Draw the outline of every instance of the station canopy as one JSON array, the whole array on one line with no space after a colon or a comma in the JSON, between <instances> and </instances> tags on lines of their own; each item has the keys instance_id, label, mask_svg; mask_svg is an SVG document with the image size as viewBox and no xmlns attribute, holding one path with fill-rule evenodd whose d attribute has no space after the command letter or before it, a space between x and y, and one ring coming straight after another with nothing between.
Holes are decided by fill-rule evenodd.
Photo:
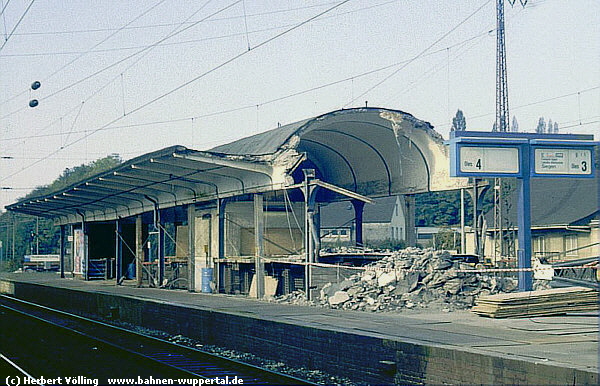
<instances>
[{"instance_id":1,"label":"station canopy","mask_svg":"<svg viewBox=\"0 0 600 386\"><path fill-rule=\"evenodd\" d=\"M134 158L110 170L84 180L64 189L45 196L27 199L8 206L8 210L38 216L56 218L58 223L71 223L79 221L105 221L128 217L153 210L261 192L276 191L301 182L303 178L302 169L315 169L317 178L327 183L370 197L377 197L453 189L460 186L462 179L449 179L447 151L441 136L429 124L401 111L377 108L358 108L341 110L287 125L205 151L198 151L179 146L170 147Z\"/></svg>"}]
</instances>

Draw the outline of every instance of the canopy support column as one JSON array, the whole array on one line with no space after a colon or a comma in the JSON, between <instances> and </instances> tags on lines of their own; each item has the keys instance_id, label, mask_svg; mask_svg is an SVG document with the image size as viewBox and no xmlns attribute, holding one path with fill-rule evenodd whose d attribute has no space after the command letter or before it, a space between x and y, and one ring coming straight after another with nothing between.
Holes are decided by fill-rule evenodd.
<instances>
[{"instance_id":1,"label":"canopy support column","mask_svg":"<svg viewBox=\"0 0 600 386\"><path fill-rule=\"evenodd\" d=\"M264 265L262 258L264 254L264 199L262 194L258 193L253 195L254 207L255 255L255 275L256 295L258 299L262 299L264 296Z\"/></svg>"},{"instance_id":2,"label":"canopy support column","mask_svg":"<svg viewBox=\"0 0 600 386\"><path fill-rule=\"evenodd\" d=\"M417 242L416 226L415 215L415 195L404 195L404 206L406 238L406 242L407 246L416 246Z\"/></svg>"},{"instance_id":3,"label":"canopy support column","mask_svg":"<svg viewBox=\"0 0 600 386\"><path fill-rule=\"evenodd\" d=\"M364 246L363 235L363 214L365 202L360 200L353 199L351 202L353 206L355 214L355 244L358 248Z\"/></svg>"},{"instance_id":4,"label":"canopy support column","mask_svg":"<svg viewBox=\"0 0 600 386\"><path fill-rule=\"evenodd\" d=\"M142 214L136 216L135 231L136 260L136 283L137 287L141 287L142 285L144 256L143 255L143 242L142 229L143 225L142 220Z\"/></svg>"},{"instance_id":5,"label":"canopy support column","mask_svg":"<svg viewBox=\"0 0 600 386\"><path fill-rule=\"evenodd\" d=\"M195 292L195 260L196 256L195 245L195 221L196 217L195 204L190 204L187 211L188 223L188 292Z\"/></svg>"},{"instance_id":6,"label":"canopy support column","mask_svg":"<svg viewBox=\"0 0 600 386\"><path fill-rule=\"evenodd\" d=\"M66 249L65 230L66 226L61 224L60 229L60 235L59 233L60 239L59 238L60 246L60 276L61 278L65 278L65 255Z\"/></svg>"},{"instance_id":7,"label":"canopy support column","mask_svg":"<svg viewBox=\"0 0 600 386\"><path fill-rule=\"evenodd\" d=\"M117 285L121 285L123 277L122 267L123 261L122 256L123 258L123 252L121 236L122 232L122 224L120 218L115 221L115 276Z\"/></svg>"}]
</instances>

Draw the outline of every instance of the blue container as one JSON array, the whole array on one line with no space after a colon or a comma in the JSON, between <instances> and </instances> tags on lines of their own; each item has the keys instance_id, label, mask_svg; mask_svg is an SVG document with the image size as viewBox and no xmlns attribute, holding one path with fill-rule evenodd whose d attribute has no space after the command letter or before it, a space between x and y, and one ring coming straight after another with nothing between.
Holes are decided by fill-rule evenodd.
<instances>
[{"instance_id":1,"label":"blue container","mask_svg":"<svg viewBox=\"0 0 600 386\"><path fill-rule=\"evenodd\" d=\"M201 271L202 284L201 288L201 292L204 293L212 293L211 280L212 282L213 274L213 268L202 268Z\"/></svg>"}]
</instances>

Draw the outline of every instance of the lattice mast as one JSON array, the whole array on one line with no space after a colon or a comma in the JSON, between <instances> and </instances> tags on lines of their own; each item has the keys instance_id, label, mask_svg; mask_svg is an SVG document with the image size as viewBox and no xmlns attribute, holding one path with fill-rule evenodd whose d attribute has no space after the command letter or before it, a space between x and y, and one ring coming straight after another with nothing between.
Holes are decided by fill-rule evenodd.
<instances>
[{"instance_id":1,"label":"lattice mast","mask_svg":"<svg viewBox=\"0 0 600 386\"><path fill-rule=\"evenodd\" d=\"M505 132L509 132L509 114L507 70L505 36L504 9L504 0L496 0L497 31L496 72L496 117L493 131ZM508 203L504 201L508 200L507 188L501 179L495 179L494 186L494 228L496 232L494 254L495 259L499 256L514 255L514 236L509 230L511 226L506 215ZM521 5L524 7L528 0L520 0ZM508 0L512 7L516 0Z\"/></svg>"},{"instance_id":2,"label":"lattice mast","mask_svg":"<svg viewBox=\"0 0 600 386\"><path fill-rule=\"evenodd\" d=\"M509 114L507 80L506 52L505 39L504 14L504 0L497 0L496 4L497 26L497 37L496 41L497 45L496 66L496 110L495 131L505 132L508 131ZM510 3L514 5L514 0Z\"/></svg>"}]
</instances>

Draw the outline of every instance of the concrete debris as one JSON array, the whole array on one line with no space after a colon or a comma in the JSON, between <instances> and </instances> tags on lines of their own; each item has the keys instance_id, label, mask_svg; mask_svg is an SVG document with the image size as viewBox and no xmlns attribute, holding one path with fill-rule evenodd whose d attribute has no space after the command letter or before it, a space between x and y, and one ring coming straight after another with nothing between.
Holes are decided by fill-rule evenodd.
<instances>
[{"instance_id":1,"label":"concrete debris","mask_svg":"<svg viewBox=\"0 0 600 386\"><path fill-rule=\"evenodd\" d=\"M328 301L330 305L335 306L344 303L350 299L350 297L347 292L343 291L336 291L334 295L330 297L328 297Z\"/></svg>"},{"instance_id":2,"label":"concrete debris","mask_svg":"<svg viewBox=\"0 0 600 386\"><path fill-rule=\"evenodd\" d=\"M472 265L453 260L449 252L430 249L408 248L394 253L366 266L364 271L360 271L339 284L329 283L322 287L319 300L307 302L302 291L276 298L279 303L308 304L331 308L376 312L399 311L403 309L428 308L438 309L446 312L458 309L467 309L473 307L476 297L505 292L511 292L517 290L517 279L496 277L475 272L469 273L462 270L475 270Z\"/></svg>"}]
</instances>

